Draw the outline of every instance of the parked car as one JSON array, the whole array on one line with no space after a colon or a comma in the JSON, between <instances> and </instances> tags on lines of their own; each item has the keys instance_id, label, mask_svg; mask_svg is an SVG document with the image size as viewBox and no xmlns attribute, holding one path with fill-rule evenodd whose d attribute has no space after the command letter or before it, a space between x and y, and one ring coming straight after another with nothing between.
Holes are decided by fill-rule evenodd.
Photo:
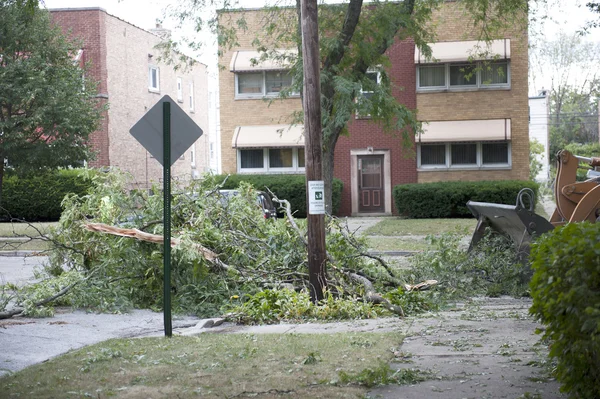
<instances>
[{"instance_id":1,"label":"parked car","mask_svg":"<svg viewBox=\"0 0 600 399\"><path fill-rule=\"evenodd\" d=\"M273 218L277 218L277 212L275 207L269 195L262 191L256 191L256 198L258 206L262 209L264 218L267 219ZM225 201L229 198L239 195L239 191L234 189L229 189L227 190L219 190L218 193L223 199Z\"/></svg>"}]
</instances>

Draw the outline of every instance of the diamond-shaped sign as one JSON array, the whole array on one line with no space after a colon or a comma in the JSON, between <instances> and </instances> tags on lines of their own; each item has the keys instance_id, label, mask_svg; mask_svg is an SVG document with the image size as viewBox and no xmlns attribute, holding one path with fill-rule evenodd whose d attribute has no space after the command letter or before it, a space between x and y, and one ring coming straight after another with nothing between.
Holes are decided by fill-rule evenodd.
<instances>
[{"instance_id":1,"label":"diamond-shaped sign","mask_svg":"<svg viewBox=\"0 0 600 399\"><path fill-rule=\"evenodd\" d=\"M175 101L169 96L165 94L130 130L131 135L155 158L164 166L163 159L163 103L168 102L171 104L171 153L171 167L199 137L203 134L202 130L183 109L177 105Z\"/></svg>"}]
</instances>

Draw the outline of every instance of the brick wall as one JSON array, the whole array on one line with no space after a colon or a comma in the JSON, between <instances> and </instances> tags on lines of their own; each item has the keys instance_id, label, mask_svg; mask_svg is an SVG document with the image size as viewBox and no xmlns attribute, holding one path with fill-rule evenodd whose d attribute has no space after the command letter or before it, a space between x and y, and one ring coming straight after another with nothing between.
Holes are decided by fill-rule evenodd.
<instances>
[{"instance_id":1,"label":"brick wall","mask_svg":"<svg viewBox=\"0 0 600 399\"><path fill-rule=\"evenodd\" d=\"M225 52L219 60L220 65L224 68L219 71L221 151L222 173L237 173L237 151L232 146L232 139L235 127L242 125L266 125L290 123L292 112L302 110L301 98L293 98L282 100L277 100L272 103L268 103L262 99L235 99L235 75L229 69L231 59L235 51L242 50L254 50L252 43L257 35L263 40L268 40L259 34L264 31L264 25L267 18L262 10L249 10L238 13L226 13L220 14L220 23L234 26L239 16L245 18L248 28L247 32L238 32L238 40L239 46ZM284 16L278 15L280 26L286 26L292 21ZM290 14L289 19L294 16Z\"/></svg>"},{"instance_id":2,"label":"brick wall","mask_svg":"<svg viewBox=\"0 0 600 399\"><path fill-rule=\"evenodd\" d=\"M344 187L342 195L342 201L339 214L344 216L352 214L351 191L351 150L372 148L376 150L389 150L391 159L391 183L392 189L396 184L417 183L416 160L414 156L414 147L404 148L401 137L384 133L381 127L367 119L351 119L349 126L349 137L340 137L336 146L334 176L341 179L344 183ZM393 64L387 70L394 88L393 94L400 102L410 109L416 109L416 99L414 87L416 86L416 75L414 65L414 43L411 39L394 44L387 52ZM414 137L411 133L411 142L414 143Z\"/></svg>"},{"instance_id":3,"label":"brick wall","mask_svg":"<svg viewBox=\"0 0 600 399\"><path fill-rule=\"evenodd\" d=\"M83 60L88 66L87 76L99 83L97 89L99 95L106 96L108 92L107 87L107 81L105 27L104 21L106 14L93 10L70 11L64 10L51 11L51 17L54 23L61 27L63 33L68 34L74 39L80 41L83 52ZM108 129L110 118L109 114L105 112L101 121L99 129L90 135L90 143L96 154L96 159L88 163L91 167L110 166L109 140ZM97 100L100 106L106 104L107 99L101 97Z\"/></svg>"},{"instance_id":4,"label":"brick wall","mask_svg":"<svg viewBox=\"0 0 600 399\"><path fill-rule=\"evenodd\" d=\"M438 121L484 119L511 119L512 131L512 168L508 170L486 170L418 171L418 182L430 182L450 180L476 180L528 179L529 173L528 95L528 41L526 25L521 28L516 21L512 28L498 38L511 39L511 55L510 64L511 86L510 90L486 90L455 92L417 93L418 118L422 121ZM450 2L434 13L433 19L436 29L438 41L453 41L476 40L478 30L465 21L465 12L460 3Z\"/></svg>"},{"instance_id":5,"label":"brick wall","mask_svg":"<svg viewBox=\"0 0 600 399\"><path fill-rule=\"evenodd\" d=\"M129 129L160 99L166 94L177 102L177 78L182 77L183 101L178 103L206 133L196 142L196 170L203 173L208 163L207 151L208 143L208 96L206 66L198 63L185 70L174 71L172 67L157 59L161 56L160 50L154 47L160 43L160 37L107 14L106 22L108 55L107 53L108 82L111 122L109 128L111 165L131 173L138 187L147 187L154 183L162 182L163 168L129 133ZM183 159L176 160L171 169L172 178L179 180L189 180L192 172L190 150L187 150ZM159 92L149 90L149 65L159 67ZM195 104L194 112L190 112L188 99L190 86L193 82Z\"/></svg>"},{"instance_id":6,"label":"brick wall","mask_svg":"<svg viewBox=\"0 0 600 399\"><path fill-rule=\"evenodd\" d=\"M206 66L198 63L184 70L175 71L173 67L158 61L160 50L154 48L161 41L158 36L108 14L100 8L88 9L66 9L51 11L54 21L75 38L83 41L85 61L91 63L90 76L99 82L99 93L108 96L109 109L104 118L101 129L92 135L91 143L99 154L96 161L91 162L89 166L110 166L119 168L131 174L134 187L145 188L162 181L162 166L130 135L129 130L165 93L177 100L177 77L181 77L183 84L183 102L178 103L206 133L195 143L196 169L199 173L206 172L208 163L208 83ZM176 161L172 168L173 179L188 180L193 175L189 149L182 159ZM153 92L148 89L148 64L160 67L160 92ZM193 82L194 93L194 112L189 112L189 85Z\"/></svg>"}]
</instances>

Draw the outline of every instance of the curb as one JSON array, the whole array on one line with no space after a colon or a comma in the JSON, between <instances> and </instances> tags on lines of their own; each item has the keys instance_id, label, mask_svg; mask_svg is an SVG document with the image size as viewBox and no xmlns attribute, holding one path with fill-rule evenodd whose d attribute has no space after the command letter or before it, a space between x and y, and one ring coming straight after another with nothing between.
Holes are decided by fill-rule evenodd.
<instances>
[{"instance_id":1,"label":"curb","mask_svg":"<svg viewBox=\"0 0 600 399\"><path fill-rule=\"evenodd\" d=\"M0 251L0 257L19 257L38 256L48 256L42 252L31 250L17 250L15 251Z\"/></svg>"}]
</instances>

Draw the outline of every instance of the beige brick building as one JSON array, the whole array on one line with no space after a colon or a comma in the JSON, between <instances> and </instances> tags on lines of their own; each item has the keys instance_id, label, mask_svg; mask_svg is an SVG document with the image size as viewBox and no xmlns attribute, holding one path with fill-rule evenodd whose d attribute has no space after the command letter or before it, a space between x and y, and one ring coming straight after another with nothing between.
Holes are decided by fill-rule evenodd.
<instances>
[{"instance_id":1,"label":"beige brick building","mask_svg":"<svg viewBox=\"0 0 600 399\"><path fill-rule=\"evenodd\" d=\"M204 133L172 167L172 176L176 179L189 179L207 170L208 164L208 88L206 66L197 62L190 67L177 70L160 60L160 49L154 48L162 41L160 34L169 33L163 29L147 31L109 14L101 8L50 9L53 21L74 38L82 41L82 61L89 65L90 76L98 82L99 100L109 104L99 131L92 134L91 142L97 153L96 160L90 162L90 166L97 167L109 166L118 168L132 174L134 187L145 188L162 181L162 166L130 135L129 130L160 98L167 94L203 129Z\"/></svg>"},{"instance_id":2,"label":"beige brick building","mask_svg":"<svg viewBox=\"0 0 600 399\"><path fill-rule=\"evenodd\" d=\"M419 120L424 122L425 133L416 139L418 182L459 180L478 180L529 179L528 92L528 44L527 25L515 22L512 29L500 35L491 43L476 43L477 33L465 20L465 11L458 3L450 2L434 13L433 21L438 40L431 44L434 60L427 60L416 51L415 56L417 79L417 107Z\"/></svg>"},{"instance_id":3,"label":"beige brick building","mask_svg":"<svg viewBox=\"0 0 600 399\"><path fill-rule=\"evenodd\" d=\"M345 182L339 214L344 215L394 213L390 190L397 184L454 180L485 180L528 179L529 168L528 107L528 42L526 21L522 28L515 23L511 30L497 35L491 43L477 43L477 31L467 29L466 13L457 2L447 1L434 15L433 22L436 32L436 43L430 43L434 58L425 58L410 39L396 42L387 52L392 64L385 69L395 88L394 94L406 107L418 110L418 119L424 123L424 132L415 136L414 147L407 151L366 118L353 118L349 123L349 136L340 138L336 146L334 176ZM220 63L224 68L219 73L222 170L227 173L304 173L302 126L289 127L293 112L301 110L300 96L277 100L279 87L291 83L286 79L287 63L277 57L264 60L253 45L256 36L262 37L266 20L294 29L295 13L280 17L283 21L272 21L275 16L259 9L220 13L220 23L234 27L242 12L248 27L247 31L238 35L239 46L223 52ZM376 186L367 193L365 177ZM291 49L278 49L277 54L295 54Z\"/></svg>"}]
</instances>

